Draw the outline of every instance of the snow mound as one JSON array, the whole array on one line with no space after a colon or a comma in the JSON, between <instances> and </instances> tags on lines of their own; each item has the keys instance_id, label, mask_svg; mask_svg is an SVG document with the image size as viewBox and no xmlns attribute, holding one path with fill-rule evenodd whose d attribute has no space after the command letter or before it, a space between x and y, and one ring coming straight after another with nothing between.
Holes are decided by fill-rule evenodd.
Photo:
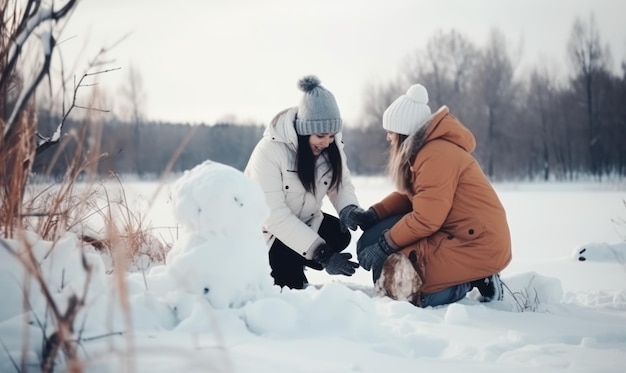
<instances>
[{"instance_id":1,"label":"snow mound","mask_svg":"<svg viewBox=\"0 0 626 373\"><path fill-rule=\"evenodd\" d=\"M626 242L614 244L600 243L591 243L583 245L575 249L572 255L573 258L579 261L588 261L611 262L626 263Z\"/></svg>"},{"instance_id":2,"label":"snow mound","mask_svg":"<svg viewBox=\"0 0 626 373\"><path fill-rule=\"evenodd\" d=\"M83 297L83 291L87 291L88 300L104 292L108 286L103 263L100 257L91 246L85 245L72 233L67 233L55 242L43 240L34 233L25 231L25 237L21 239L6 239L2 241L9 247L0 249L0 281L4 284L0 288L0 297L3 301L3 305L0 309L0 322L24 313L24 304L23 300L24 292L28 294L28 306L40 318L45 314L46 304L39 284L31 273L26 271L25 267L16 257L20 256L27 261L24 246L30 247L33 257L51 296L63 312L66 303L71 296Z\"/></svg>"},{"instance_id":3,"label":"snow mound","mask_svg":"<svg viewBox=\"0 0 626 373\"><path fill-rule=\"evenodd\" d=\"M501 302L491 302L495 304L501 303L508 304L510 310L516 310L521 312L532 311L541 312L546 311L549 305L561 303L563 296L563 288L560 280L557 278L541 275L535 272L526 272L506 277L503 281L505 287L504 292L504 300Z\"/></svg>"}]
</instances>

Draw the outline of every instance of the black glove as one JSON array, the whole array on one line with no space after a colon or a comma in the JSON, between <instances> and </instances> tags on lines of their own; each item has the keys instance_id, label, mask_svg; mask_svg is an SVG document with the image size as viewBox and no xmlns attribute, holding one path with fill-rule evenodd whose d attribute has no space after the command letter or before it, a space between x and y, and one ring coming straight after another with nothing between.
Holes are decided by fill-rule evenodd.
<instances>
[{"instance_id":1,"label":"black glove","mask_svg":"<svg viewBox=\"0 0 626 373\"><path fill-rule=\"evenodd\" d=\"M395 251L389 244L385 238L385 232L379 237L379 241L369 246L364 247L357 252L357 257L360 264L363 268L367 270L380 268L383 264L387 257Z\"/></svg>"},{"instance_id":2,"label":"black glove","mask_svg":"<svg viewBox=\"0 0 626 373\"><path fill-rule=\"evenodd\" d=\"M316 250L314 254L314 260L322 264L327 272L332 275L342 275L351 276L359 266L359 264L351 261L352 255L349 253L336 253L331 247L326 244L321 244Z\"/></svg>"},{"instance_id":3,"label":"black glove","mask_svg":"<svg viewBox=\"0 0 626 373\"><path fill-rule=\"evenodd\" d=\"M348 205L341 210L339 214L340 224L340 228L342 232L346 232L348 228L356 231L357 225L361 227L362 230L367 230L377 223L379 219L375 211L370 207L367 211L355 205Z\"/></svg>"}]
</instances>

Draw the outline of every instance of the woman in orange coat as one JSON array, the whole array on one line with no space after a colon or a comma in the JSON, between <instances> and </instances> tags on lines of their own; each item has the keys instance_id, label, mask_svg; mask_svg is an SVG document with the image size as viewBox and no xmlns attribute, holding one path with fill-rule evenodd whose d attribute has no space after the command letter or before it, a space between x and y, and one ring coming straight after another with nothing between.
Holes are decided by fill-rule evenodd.
<instances>
[{"instance_id":1,"label":"woman in orange coat","mask_svg":"<svg viewBox=\"0 0 626 373\"><path fill-rule=\"evenodd\" d=\"M364 231L357 245L357 256L362 267L372 271L377 291L396 299L405 299L420 307L448 304L461 300L474 286L479 289L482 301L501 300L503 295L499 272L507 266L511 259L511 239L505 211L496 193L472 153L476 146L475 137L444 105L431 116L427 91L422 85L415 84L384 111L383 122L391 148L388 170L398 190L369 208L368 213L358 223Z\"/></svg>"}]
</instances>

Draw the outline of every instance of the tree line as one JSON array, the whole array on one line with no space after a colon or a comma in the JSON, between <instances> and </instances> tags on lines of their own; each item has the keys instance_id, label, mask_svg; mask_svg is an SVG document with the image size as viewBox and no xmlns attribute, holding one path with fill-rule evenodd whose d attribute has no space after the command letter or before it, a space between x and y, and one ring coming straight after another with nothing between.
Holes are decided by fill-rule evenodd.
<instances>
[{"instance_id":1,"label":"tree line","mask_svg":"<svg viewBox=\"0 0 626 373\"><path fill-rule=\"evenodd\" d=\"M211 160L230 165L243 171L253 148L261 137L265 126L257 125L244 126L226 123L193 125L178 123L154 122L141 122L131 123L114 120L109 120L98 124L88 123L85 135L78 142L75 137L63 142L58 150L50 149L39 156L33 166L33 172L42 175L49 175L55 178L63 177L68 164L73 160L76 152L87 152L93 150L93 143L98 142L98 151L101 155L96 172L101 175L113 173L125 175L136 175L141 178L154 179L166 172L181 173L206 160ZM40 116L40 121L47 123L52 129L60 118L46 113ZM68 131L78 131L84 124L69 120L65 125Z\"/></svg>"},{"instance_id":2,"label":"tree line","mask_svg":"<svg viewBox=\"0 0 626 373\"><path fill-rule=\"evenodd\" d=\"M357 170L365 173L378 172L377 156L386 149L377 142L366 138L369 132L379 127L384 109L412 83L419 82L428 88L431 110L446 105L477 137L476 156L490 179L518 179L569 180L589 175L599 179L608 176L623 177L626 173L626 61L621 61L621 73L615 73L611 67L612 59L609 46L604 46L593 15L586 21L576 18L571 30L568 43L564 49L564 63L556 68L570 73L564 80L546 67L533 67L527 75L519 72L515 52L499 30L492 30L485 47L479 48L458 31L440 32L430 39L423 50L418 50L393 82L371 90L366 102L365 128L358 133L358 140L367 151L364 162L354 165Z\"/></svg>"},{"instance_id":3,"label":"tree line","mask_svg":"<svg viewBox=\"0 0 626 373\"><path fill-rule=\"evenodd\" d=\"M515 51L502 33L496 29L491 32L485 46L478 46L457 30L440 31L429 40L425 48L416 50L392 81L372 86L364 98L366 106L359 123L345 123L343 137L350 167L354 174L375 175L384 173L388 148L381 122L384 109L412 84L418 82L427 87L433 112L444 104L473 132L477 140L476 156L488 176L494 180L570 180L591 176L600 180L605 177L623 177L626 172L626 61L622 61L620 73L613 71L610 49L603 43L593 15L588 20L576 19L572 27L568 43L564 48L564 63L558 66L559 72L568 71L568 77L562 78L547 67L535 67L524 73L520 72ZM137 97L136 79L128 79L133 83L128 100L133 107L131 116L125 120L110 117L99 124L89 123L82 140L67 138L67 144L46 150L37 157L33 171L57 177L63 175L66 163L79 148L86 152L93 151L94 141L98 142L98 150L103 154L97 169L98 173L136 174L143 177L156 177L168 168L175 173L186 170L207 159L225 163L243 170L255 145L262 135L265 125L241 125L226 123L192 125L180 123L148 122L142 119L134 102ZM62 118L40 108L38 117L40 133L53 132ZM78 130L86 124L67 119L66 130Z\"/></svg>"}]
</instances>

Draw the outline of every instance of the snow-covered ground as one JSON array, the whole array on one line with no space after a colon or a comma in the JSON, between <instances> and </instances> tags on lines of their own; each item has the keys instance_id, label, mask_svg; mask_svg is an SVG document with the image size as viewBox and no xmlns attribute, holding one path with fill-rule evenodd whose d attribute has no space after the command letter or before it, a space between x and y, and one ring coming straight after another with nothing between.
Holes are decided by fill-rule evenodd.
<instances>
[{"instance_id":1,"label":"snow-covered ground","mask_svg":"<svg viewBox=\"0 0 626 373\"><path fill-rule=\"evenodd\" d=\"M626 185L618 183L535 183L494 185L508 213L513 242L513 261L501 275L507 287L504 302L478 303L475 290L457 304L421 310L407 303L372 296L371 274L359 268L353 277L331 276L322 271L308 270L307 275L313 286L301 291L280 290L271 285L265 247L257 227L267 214L257 187L232 168L206 164L197 167L176 181L158 188L158 183L126 182L125 193L142 209L159 234L174 243L167 265L155 266L150 271L125 275L127 296L120 296L119 276L107 275L100 255L90 254L87 258L94 268L87 296L88 304L74 323L81 339L79 352L85 362L85 372L415 372L419 370L503 372L623 372L626 365ZM36 371L41 355L41 329L34 320L44 315L44 304L34 284L30 286L30 303L36 314L25 314L21 290L25 285L23 272L12 256L0 246L0 372L17 372L24 355L28 371ZM32 238L33 248L58 303L63 306L72 292L82 294L85 277L78 253L76 238L70 233L51 250L51 243ZM366 207L393 190L386 178L353 178L361 204ZM358 230L349 249L354 253ZM15 248L18 241L7 241Z\"/></svg>"}]
</instances>

